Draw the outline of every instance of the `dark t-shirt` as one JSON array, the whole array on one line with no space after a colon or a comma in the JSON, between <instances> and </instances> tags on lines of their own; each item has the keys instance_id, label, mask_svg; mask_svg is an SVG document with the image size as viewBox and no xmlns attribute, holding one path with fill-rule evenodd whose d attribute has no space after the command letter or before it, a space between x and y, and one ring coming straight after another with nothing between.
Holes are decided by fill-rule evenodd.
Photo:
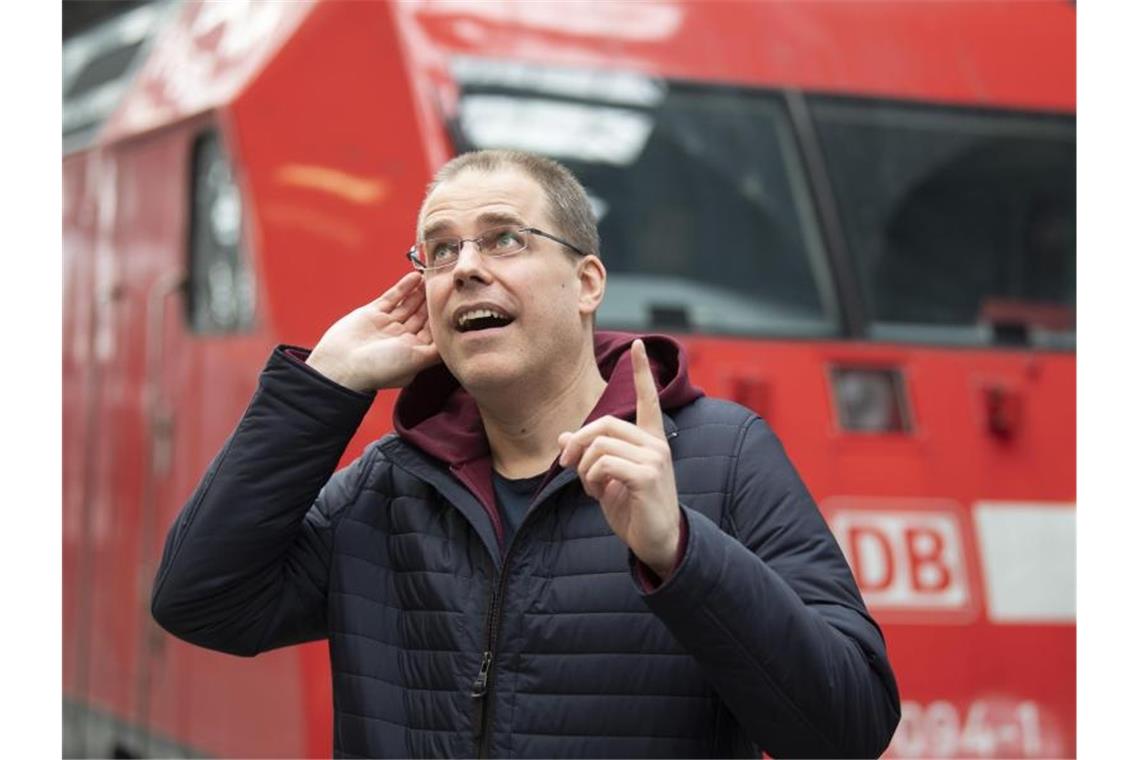
<instances>
[{"instance_id":1,"label":"dark t-shirt","mask_svg":"<svg viewBox=\"0 0 1140 760\"><path fill-rule=\"evenodd\" d=\"M538 488L545 477L546 473L527 478L509 480L493 470L493 484L498 508L503 519L504 537L503 547L509 546L511 540L528 509Z\"/></svg>"}]
</instances>

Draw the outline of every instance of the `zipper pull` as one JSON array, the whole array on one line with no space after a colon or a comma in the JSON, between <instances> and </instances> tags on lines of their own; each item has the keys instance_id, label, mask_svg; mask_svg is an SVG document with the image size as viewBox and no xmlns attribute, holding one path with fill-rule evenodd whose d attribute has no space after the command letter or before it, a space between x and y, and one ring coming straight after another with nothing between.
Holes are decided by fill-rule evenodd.
<instances>
[{"instance_id":1,"label":"zipper pull","mask_svg":"<svg viewBox=\"0 0 1140 760\"><path fill-rule=\"evenodd\" d=\"M488 676L492 660L492 655L491 651L484 651L480 669L473 685L471 695L475 702L476 711L473 721L474 736L477 741L481 739L484 731L484 722L485 704L484 699L487 689Z\"/></svg>"},{"instance_id":2,"label":"zipper pull","mask_svg":"<svg viewBox=\"0 0 1140 760\"><path fill-rule=\"evenodd\" d=\"M492 652L488 650L484 652L480 669L472 688L471 696L476 699L481 698L485 695L487 686L488 676L492 661Z\"/></svg>"}]
</instances>

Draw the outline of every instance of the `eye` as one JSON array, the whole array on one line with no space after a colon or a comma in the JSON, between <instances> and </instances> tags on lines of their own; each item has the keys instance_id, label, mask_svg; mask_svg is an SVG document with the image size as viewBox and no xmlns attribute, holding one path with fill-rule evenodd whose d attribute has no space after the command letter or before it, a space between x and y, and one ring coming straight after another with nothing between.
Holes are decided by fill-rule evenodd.
<instances>
[{"instance_id":1,"label":"eye","mask_svg":"<svg viewBox=\"0 0 1140 760\"><path fill-rule=\"evenodd\" d=\"M459 246L459 239L449 238L440 239L428 240L425 247L427 252L428 262L429 266L436 266L454 261L458 254Z\"/></svg>"},{"instance_id":2,"label":"eye","mask_svg":"<svg viewBox=\"0 0 1140 760\"><path fill-rule=\"evenodd\" d=\"M490 233L491 250L499 252L507 252L520 249L523 245L521 233L511 227L506 229L496 230Z\"/></svg>"}]
</instances>

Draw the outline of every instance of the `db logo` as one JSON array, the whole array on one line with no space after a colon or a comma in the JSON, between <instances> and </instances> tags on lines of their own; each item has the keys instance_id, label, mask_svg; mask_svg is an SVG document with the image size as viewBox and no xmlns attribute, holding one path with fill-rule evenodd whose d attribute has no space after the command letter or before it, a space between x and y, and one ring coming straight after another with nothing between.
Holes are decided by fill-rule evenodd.
<instances>
[{"instance_id":1,"label":"db logo","mask_svg":"<svg viewBox=\"0 0 1140 760\"><path fill-rule=\"evenodd\" d=\"M923 622L951 618L964 623L976 615L978 593L969 569L968 533L965 529L962 510L952 501L833 499L823 505L822 510L850 565L868 607L884 620L895 622Z\"/></svg>"}]
</instances>

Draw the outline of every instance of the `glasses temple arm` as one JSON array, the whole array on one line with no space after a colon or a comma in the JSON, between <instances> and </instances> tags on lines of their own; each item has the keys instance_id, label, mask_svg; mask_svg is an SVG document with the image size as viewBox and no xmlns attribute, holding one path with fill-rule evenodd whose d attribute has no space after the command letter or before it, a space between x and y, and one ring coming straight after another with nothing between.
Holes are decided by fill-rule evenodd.
<instances>
[{"instance_id":1,"label":"glasses temple arm","mask_svg":"<svg viewBox=\"0 0 1140 760\"><path fill-rule=\"evenodd\" d=\"M587 254L572 244L562 239L551 234L535 228L523 228L527 231L552 240L570 249L579 255L585 256Z\"/></svg>"}]
</instances>

